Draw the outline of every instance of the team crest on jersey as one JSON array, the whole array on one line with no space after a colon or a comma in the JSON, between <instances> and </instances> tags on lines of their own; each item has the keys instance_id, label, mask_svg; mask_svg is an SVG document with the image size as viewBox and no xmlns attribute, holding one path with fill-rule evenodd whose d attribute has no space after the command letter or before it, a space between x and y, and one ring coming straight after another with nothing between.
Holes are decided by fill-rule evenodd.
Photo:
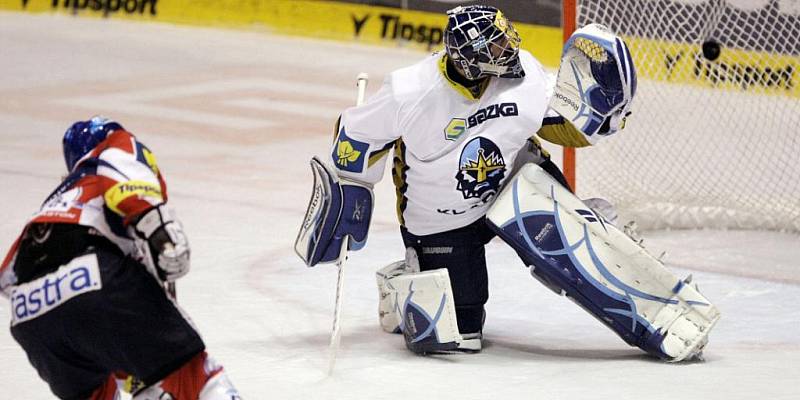
<instances>
[{"instance_id":1,"label":"team crest on jersey","mask_svg":"<svg viewBox=\"0 0 800 400\"><path fill-rule=\"evenodd\" d=\"M333 151L332 157L335 161L336 167L344 171L360 173L364 167L364 161L366 157L369 144L349 138L346 134L344 127L342 127L339 133L336 146Z\"/></svg>"},{"instance_id":2,"label":"team crest on jersey","mask_svg":"<svg viewBox=\"0 0 800 400\"><path fill-rule=\"evenodd\" d=\"M489 139L481 137L477 137L468 142L464 147L461 154L459 164L459 171L455 177L458 182L457 189L462 192L464 199L479 198L485 202L492 198L498 191L502 180L505 176L506 165L499 147Z\"/></svg>"}]
</instances>

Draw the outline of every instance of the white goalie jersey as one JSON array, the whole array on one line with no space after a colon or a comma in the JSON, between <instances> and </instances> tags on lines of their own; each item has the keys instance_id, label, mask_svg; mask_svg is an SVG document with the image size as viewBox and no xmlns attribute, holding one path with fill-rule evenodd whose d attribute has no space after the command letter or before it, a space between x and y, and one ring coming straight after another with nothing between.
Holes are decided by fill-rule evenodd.
<instances>
[{"instance_id":1,"label":"white goalie jersey","mask_svg":"<svg viewBox=\"0 0 800 400\"><path fill-rule=\"evenodd\" d=\"M515 158L541 126L548 110L548 76L538 61L528 52L520 50L520 57L526 76L518 79L491 79L480 97L475 99L468 90L447 78L444 53L437 53L411 66L394 71L385 80L381 89L362 106L349 108L342 114L331 156L340 177L373 185L382 178L386 160L393 148L393 178L397 189L398 215L401 223L414 235L427 235L465 226L483 216L506 180L511 176Z\"/></svg>"}]
</instances>

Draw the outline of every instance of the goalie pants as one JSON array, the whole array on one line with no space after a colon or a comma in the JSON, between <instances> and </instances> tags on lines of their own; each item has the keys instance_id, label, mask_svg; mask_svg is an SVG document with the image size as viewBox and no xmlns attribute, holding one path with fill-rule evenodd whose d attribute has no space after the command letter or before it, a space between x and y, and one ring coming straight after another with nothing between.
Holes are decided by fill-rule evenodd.
<instances>
[{"instance_id":1,"label":"goalie pants","mask_svg":"<svg viewBox=\"0 0 800 400\"><path fill-rule=\"evenodd\" d=\"M488 280L484 246L496 235L486 224L485 216L464 227L449 231L423 236L418 236L409 232L405 227L401 226L401 232L405 247L414 249L417 253L421 272L442 268L447 268L450 277L457 317L459 330L461 334L481 332L485 316L484 306L488 300ZM570 190L570 186L556 164L546 158L538 163L545 171Z\"/></svg>"},{"instance_id":2,"label":"goalie pants","mask_svg":"<svg viewBox=\"0 0 800 400\"><path fill-rule=\"evenodd\" d=\"M421 271L427 271L446 267L449 274L453 293L459 331L463 334L481 332L485 315L484 306L488 299L488 280L484 246L494 237L494 233L489 229L483 217L471 224L454 230L423 236L412 235L405 227L401 227L401 232L405 246L416 250Z\"/></svg>"},{"instance_id":3,"label":"goalie pants","mask_svg":"<svg viewBox=\"0 0 800 400\"><path fill-rule=\"evenodd\" d=\"M156 383L204 351L205 346L197 332L177 307L166 295L161 285L140 263L124 255L114 246L110 244L91 248L90 252L96 254L102 285L101 289L80 294L37 317L11 327L11 333L27 354L29 360L38 373L49 385L52 392L61 399L88 399L96 389L105 384L110 374L122 372L138 377L147 385Z\"/></svg>"}]
</instances>

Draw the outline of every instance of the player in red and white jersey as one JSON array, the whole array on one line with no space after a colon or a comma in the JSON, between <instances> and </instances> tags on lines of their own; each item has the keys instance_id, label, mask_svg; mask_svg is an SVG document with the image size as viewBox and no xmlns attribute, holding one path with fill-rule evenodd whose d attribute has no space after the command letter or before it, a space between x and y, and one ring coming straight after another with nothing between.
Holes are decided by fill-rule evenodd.
<instances>
[{"instance_id":1,"label":"player in red and white jersey","mask_svg":"<svg viewBox=\"0 0 800 400\"><path fill-rule=\"evenodd\" d=\"M110 135L79 160L67 159L69 173L42 205L39 211L32 216L26 228L40 224L69 224L92 228L115 244L127 255L134 251L134 242L124 227L145 211L167 201L166 185L159 171L152 153L131 134L112 122L106 122ZM4 271L17 251L15 247L7 256L3 264Z\"/></svg>"},{"instance_id":2,"label":"player in red and white jersey","mask_svg":"<svg viewBox=\"0 0 800 400\"><path fill-rule=\"evenodd\" d=\"M55 395L63 399L118 399L118 385L124 382L136 400L150 399L227 400L240 398L221 367L206 354L204 343L188 319L162 287L185 275L190 268L190 247L180 223L167 205L166 185L151 151L119 124L103 117L95 117L87 121L76 122L64 133L63 148L68 174L32 217L0 266L0 291L11 300L11 333L26 352L30 361Z\"/></svg>"}]
</instances>

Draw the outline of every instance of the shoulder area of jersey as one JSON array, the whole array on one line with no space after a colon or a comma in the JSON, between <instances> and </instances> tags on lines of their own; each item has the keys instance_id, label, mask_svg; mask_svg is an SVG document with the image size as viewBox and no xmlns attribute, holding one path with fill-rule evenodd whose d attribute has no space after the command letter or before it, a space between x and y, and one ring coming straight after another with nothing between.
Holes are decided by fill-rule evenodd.
<instances>
[{"instance_id":1,"label":"shoulder area of jersey","mask_svg":"<svg viewBox=\"0 0 800 400\"><path fill-rule=\"evenodd\" d=\"M95 150L98 152L112 148L119 149L129 153L134 153L138 143L136 137L131 133L123 128L121 128L113 131L108 135L104 141L99 144Z\"/></svg>"},{"instance_id":2,"label":"shoulder area of jersey","mask_svg":"<svg viewBox=\"0 0 800 400\"><path fill-rule=\"evenodd\" d=\"M71 171L74 167L85 159L97 157L105 150L115 148L131 153L137 146L135 138L114 120L101 116L95 116L90 119L75 122L65 131L62 141L62 145L67 169Z\"/></svg>"},{"instance_id":3,"label":"shoulder area of jersey","mask_svg":"<svg viewBox=\"0 0 800 400\"><path fill-rule=\"evenodd\" d=\"M429 55L415 63L392 71L386 78L386 83L390 83L393 91L397 95L413 95L430 90L431 86L440 78L441 74L439 66L440 61L444 55L443 50Z\"/></svg>"},{"instance_id":4,"label":"shoulder area of jersey","mask_svg":"<svg viewBox=\"0 0 800 400\"><path fill-rule=\"evenodd\" d=\"M105 158L109 157L116 158L113 154L127 154L136 156L144 150L144 146L136 140L135 136L123 128L120 128L113 131L105 138L84 155L79 158L75 163L75 167L83 163L87 160L97 158ZM123 153L118 153L119 150Z\"/></svg>"},{"instance_id":5,"label":"shoulder area of jersey","mask_svg":"<svg viewBox=\"0 0 800 400\"><path fill-rule=\"evenodd\" d=\"M547 75L546 71L540 61L528 51L520 48L519 55L520 61L522 65L527 77L529 76L533 78L540 78Z\"/></svg>"}]
</instances>

